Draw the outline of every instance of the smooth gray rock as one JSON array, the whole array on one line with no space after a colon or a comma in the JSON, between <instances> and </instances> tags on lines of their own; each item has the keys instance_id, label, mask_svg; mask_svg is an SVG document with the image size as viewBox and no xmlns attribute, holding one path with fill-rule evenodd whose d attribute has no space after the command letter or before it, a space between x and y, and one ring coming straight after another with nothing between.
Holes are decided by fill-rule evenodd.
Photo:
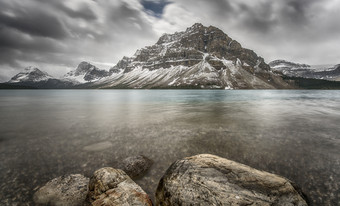
<instances>
[{"instance_id":1,"label":"smooth gray rock","mask_svg":"<svg viewBox=\"0 0 340 206\"><path fill-rule=\"evenodd\" d=\"M120 168L128 175L133 179L136 178L140 177L146 173L147 171L151 166L153 162L148 158L142 155L137 155L139 156L135 156L129 157L125 159L121 162Z\"/></svg>"},{"instance_id":2,"label":"smooth gray rock","mask_svg":"<svg viewBox=\"0 0 340 206\"><path fill-rule=\"evenodd\" d=\"M94 175L90 178L89 189L88 197L93 206L107 206L120 205L143 206L151 206L152 203L148 195L143 191L141 187L136 184L124 171L117 169L106 167L107 168L102 168L94 172Z\"/></svg>"},{"instance_id":3,"label":"smooth gray rock","mask_svg":"<svg viewBox=\"0 0 340 206\"><path fill-rule=\"evenodd\" d=\"M79 174L70 174L72 175L63 176L55 178L48 182L35 193L33 199L36 205L41 205L62 206L66 205L69 206L73 206L84 205L88 191L88 187L89 179Z\"/></svg>"},{"instance_id":4,"label":"smooth gray rock","mask_svg":"<svg viewBox=\"0 0 340 206\"><path fill-rule=\"evenodd\" d=\"M257 170L245 165L216 156L207 154L202 154L179 160L172 164L160 181L156 193L156 205L160 205L164 206L169 205L223 205L234 206L238 205L277 206L308 206L303 196L293 185L290 181L282 177L266 172Z\"/></svg>"}]
</instances>

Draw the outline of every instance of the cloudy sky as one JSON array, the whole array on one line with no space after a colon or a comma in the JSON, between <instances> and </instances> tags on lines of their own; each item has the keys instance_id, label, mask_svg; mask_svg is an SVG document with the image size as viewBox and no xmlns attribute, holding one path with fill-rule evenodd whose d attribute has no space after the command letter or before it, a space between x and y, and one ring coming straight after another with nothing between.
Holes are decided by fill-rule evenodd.
<instances>
[{"instance_id":1,"label":"cloudy sky","mask_svg":"<svg viewBox=\"0 0 340 206\"><path fill-rule=\"evenodd\" d=\"M277 59L284 59L301 63L316 64L335 64L340 63L340 0L199 0L0 0L0 81L7 81L12 76L27 66L35 66L55 76L59 76L75 68L79 62L85 60L95 64L100 68L107 69L115 64L124 56L131 56L138 48L154 44L161 34L184 30L193 24L199 22L206 26L212 25L221 29L232 38L240 42L244 47L252 49L258 54L264 57L267 62Z\"/></svg>"}]
</instances>

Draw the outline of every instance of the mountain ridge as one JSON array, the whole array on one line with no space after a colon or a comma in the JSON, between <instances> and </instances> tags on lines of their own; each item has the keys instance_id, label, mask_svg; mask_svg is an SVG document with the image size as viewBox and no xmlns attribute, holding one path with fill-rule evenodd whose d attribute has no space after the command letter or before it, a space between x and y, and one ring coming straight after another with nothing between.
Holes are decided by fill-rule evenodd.
<instances>
[{"instance_id":1,"label":"mountain ridge","mask_svg":"<svg viewBox=\"0 0 340 206\"><path fill-rule=\"evenodd\" d=\"M272 70L279 72L289 77L298 77L303 78L316 79L334 81L340 81L340 64L332 65L312 65L296 63L283 60L276 60L269 63L269 65Z\"/></svg>"},{"instance_id":2,"label":"mountain ridge","mask_svg":"<svg viewBox=\"0 0 340 206\"><path fill-rule=\"evenodd\" d=\"M263 58L259 56L252 50L245 48L238 42L230 37L217 27L211 26L206 27L199 23L197 23L185 30L171 34L163 34L153 45L147 46L137 50L133 56L129 57L124 57L120 60L108 71L100 69L88 62L83 61L73 70L69 72L59 79L52 77L46 73L44 78L29 82L28 86L33 86L38 83L39 88L44 88L43 82L52 81L59 88L136 88L141 89L164 88L190 88L213 89L292 89L297 88L295 84L286 78L281 78L287 75L285 68L293 68L297 71L313 68L309 65L290 62L283 60L277 60L266 64ZM327 74L324 72L337 73L340 67L333 70L323 71L312 74L321 76ZM13 82L13 80L6 83L23 84L25 82ZM50 88L54 86L47 86Z\"/></svg>"},{"instance_id":3,"label":"mountain ridge","mask_svg":"<svg viewBox=\"0 0 340 206\"><path fill-rule=\"evenodd\" d=\"M58 89L71 88L75 88L79 85L87 84L105 77L109 76L110 72L105 70L100 70L95 66L88 62L84 61L78 65L76 69L71 71L59 78L54 77L46 72L42 71L36 67L31 66L27 67L9 80L8 82L5 82L5 84L9 84L20 86L26 86L34 88Z\"/></svg>"}]
</instances>

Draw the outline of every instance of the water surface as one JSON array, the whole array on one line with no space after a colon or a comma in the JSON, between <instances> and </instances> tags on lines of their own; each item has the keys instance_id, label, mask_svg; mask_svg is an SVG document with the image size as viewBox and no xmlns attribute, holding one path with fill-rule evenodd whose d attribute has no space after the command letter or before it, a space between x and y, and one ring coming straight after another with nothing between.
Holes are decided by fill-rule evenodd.
<instances>
[{"instance_id":1,"label":"water surface","mask_svg":"<svg viewBox=\"0 0 340 206\"><path fill-rule=\"evenodd\" d=\"M152 159L154 163L147 175L136 181L153 197L159 180L166 169L177 159L201 153L208 153L217 155L287 177L299 185L315 205L340 205L340 91L270 90L243 90L233 91L211 90L0 90L0 205L31 205L33 192L41 185L53 178L65 174L78 173L90 176L96 169L106 166L116 167L122 159L129 156L142 154Z\"/></svg>"}]
</instances>

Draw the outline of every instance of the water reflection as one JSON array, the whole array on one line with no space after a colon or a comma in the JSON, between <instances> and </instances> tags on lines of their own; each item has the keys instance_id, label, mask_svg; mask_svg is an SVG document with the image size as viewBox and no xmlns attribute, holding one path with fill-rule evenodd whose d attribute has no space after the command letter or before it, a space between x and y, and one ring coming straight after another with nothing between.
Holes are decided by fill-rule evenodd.
<instances>
[{"instance_id":1,"label":"water reflection","mask_svg":"<svg viewBox=\"0 0 340 206\"><path fill-rule=\"evenodd\" d=\"M0 171L1 181L0 201L1 205L29 202L36 186L40 185L54 177L72 173L80 173L90 176L94 170L104 166L115 166L123 159L132 155L143 154L156 161L149 172L144 178L136 180L149 194L153 195L160 177L172 162L180 158L200 153L211 153L250 165L256 168L279 174L291 179L299 184L316 205L338 205L340 200L339 182L340 174L340 144L338 123L340 119L340 91L250 91L154 90L55 90L22 91L0 91L1 131L0 151L1 163Z\"/></svg>"}]
</instances>

